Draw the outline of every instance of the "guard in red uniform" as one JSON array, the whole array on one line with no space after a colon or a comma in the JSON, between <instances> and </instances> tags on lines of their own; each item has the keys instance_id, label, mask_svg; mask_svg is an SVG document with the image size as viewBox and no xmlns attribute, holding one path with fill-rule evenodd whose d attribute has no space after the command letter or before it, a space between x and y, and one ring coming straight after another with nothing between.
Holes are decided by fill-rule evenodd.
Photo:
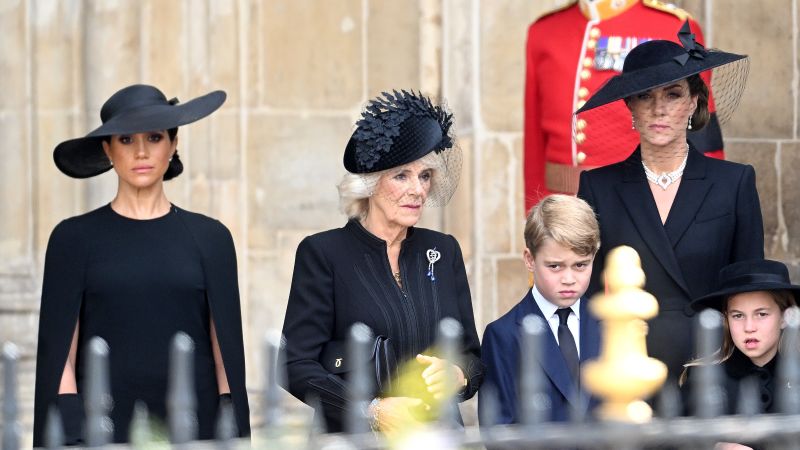
<instances>
[{"instance_id":1,"label":"guard in red uniform","mask_svg":"<svg viewBox=\"0 0 800 450\"><path fill-rule=\"evenodd\" d=\"M573 123L573 113L611 77L620 73L626 56L633 47L650 39L666 39L674 41L683 22L688 19L698 42L704 42L699 25L682 9L654 0L580 0L540 18L531 25L528 33L525 95L524 156L525 202L526 211L548 193L574 194L578 187L578 178L581 171L618 162L626 158L637 143L638 134L630 128L630 113L620 101L614 107L586 113ZM690 132L688 138L696 148L710 156L724 158L721 132L710 100L711 121L703 129ZM603 114L603 127L592 128L599 114ZM607 118L608 114L619 115L617 119Z\"/></svg>"}]
</instances>

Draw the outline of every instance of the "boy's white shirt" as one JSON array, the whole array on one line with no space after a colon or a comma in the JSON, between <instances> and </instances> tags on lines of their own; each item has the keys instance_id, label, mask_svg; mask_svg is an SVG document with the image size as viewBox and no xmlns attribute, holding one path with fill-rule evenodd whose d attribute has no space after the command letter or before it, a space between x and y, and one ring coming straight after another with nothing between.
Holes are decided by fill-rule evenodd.
<instances>
[{"instance_id":1,"label":"boy's white shirt","mask_svg":"<svg viewBox=\"0 0 800 450\"><path fill-rule=\"evenodd\" d=\"M544 298L535 285L531 289L532 295L539 308L542 312L548 323L557 343L558 343L558 336L559 318L556 311L559 307ZM581 299L578 299L571 307L573 312L568 316L567 323L568 327L572 334L579 354L580 355L580 309L580 305Z\"/></svg>"}]
</instances>

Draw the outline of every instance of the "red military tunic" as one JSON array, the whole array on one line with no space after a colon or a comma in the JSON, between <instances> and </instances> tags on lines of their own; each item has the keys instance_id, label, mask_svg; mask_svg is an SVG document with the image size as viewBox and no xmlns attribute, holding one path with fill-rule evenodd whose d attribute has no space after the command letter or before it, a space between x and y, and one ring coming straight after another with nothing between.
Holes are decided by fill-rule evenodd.
<instances>
[{"instance_id":1,"label":"red military tunic","mask_svg":"<svg viewBox=\"0 0 800 450\"><path fill-rule=\"evenodd\" d=\"M631 126L631 116L623 102L615 102L608 107L584 112L576 121L573 140L573 113L611 77L620 73L627 53L637 44L653 39L665 39L677 42L677 33L688 15L678 8L652 0L635 1L623 12L605 20L589 20L576 3L540 18L529 27L527 46L527 59L525 93L524 158L525 201L526 211L544 196L554 192L575 194L580 171L621 161L629 155L638 143L638 134ZM723 157L721 135L711 99L712 120L700 132L690 132L689 138L696 147L710 156ZM690 25L699 43L704 41L698 23L690 19Z\"/></svg>"}]
</instances>

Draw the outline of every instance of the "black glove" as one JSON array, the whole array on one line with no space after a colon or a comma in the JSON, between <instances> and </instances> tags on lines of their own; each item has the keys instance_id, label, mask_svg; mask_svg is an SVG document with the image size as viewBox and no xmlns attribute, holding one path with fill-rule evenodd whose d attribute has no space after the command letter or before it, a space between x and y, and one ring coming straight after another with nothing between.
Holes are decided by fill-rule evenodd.
<instances>
[{"instance_id":1,"label":"black glove","mask_svg":"<svg viewBox=\"0 0 800 450\"><path fill-rule=\"evenodd\" d=\"M63 426L64 436L64 445L77 445L83 443L83 426L85 419L85 412L81 394L59 394L57 397L57 406Z\"/></svg>"}]
</instances>

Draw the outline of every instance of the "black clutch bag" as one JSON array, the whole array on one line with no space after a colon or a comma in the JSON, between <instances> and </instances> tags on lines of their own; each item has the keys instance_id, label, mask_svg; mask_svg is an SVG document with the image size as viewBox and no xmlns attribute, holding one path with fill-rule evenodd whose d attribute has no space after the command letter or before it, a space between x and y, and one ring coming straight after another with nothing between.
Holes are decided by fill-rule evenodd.
<instances>
[{"instance_id":1,"label":"black clutch bag","mask_svg":"<svg viewBox=\"0 0 800 450\"><path fill-rule=\"evenodd\" d=\"M377 336L371 347L369 358L370 367L374 367L375 385L379 393L387 393L391 391L397 365L396 359L391 347L389 338L384 336ZM330 341L323 348L320 358L320 362L325 369L331 373L347 379L347 374L353 370L352 362L346 351L346 341Z\"/></svg>"}]
</instances>

